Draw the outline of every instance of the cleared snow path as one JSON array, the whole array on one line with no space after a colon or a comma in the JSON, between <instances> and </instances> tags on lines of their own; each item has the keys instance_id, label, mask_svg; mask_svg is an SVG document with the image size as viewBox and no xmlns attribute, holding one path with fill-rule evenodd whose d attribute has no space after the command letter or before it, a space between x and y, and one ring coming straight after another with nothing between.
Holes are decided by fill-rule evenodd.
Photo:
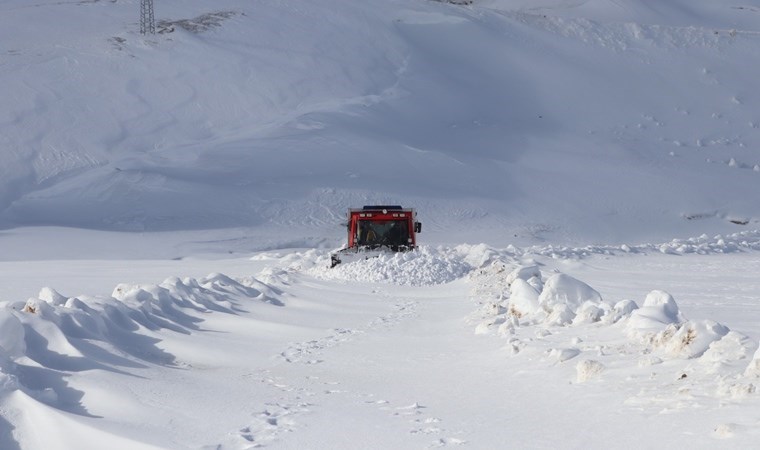
<instances>
[{"instance_id":1,"label":"cleared snow path","mask_svg":"<svg viewBox=\"0 0 760 450\"><path fill-rule=\"evenodd\" d=\"M573 326L525 326L512 337L499 337L496 332L477 333L473 317L474 300L485 298L482 286L489 284L476 276L441 285L414 287L349 283L362 292L360 302L383 302L395 309L357 328L334 329L319 339L296 343L280 355L286 361L267 370L262 380L274 390L276 399L261 405L240 434L250 442L285 448L427 448L456 445L477 448L521 447L544 448L606 448L625 445L634 429L663 447L688 444L697 448L733 447L751 443L759 434L757 419L746 415L758 407L753 376L741 374L751 362L756 344L732 332L711 351L699 352L700 359L690 359L688 352L670 359L629 338L620 328L590 320ZM567 281L554 290L558 294L567 289Z\"/></svg>"},{"instance_id":2,"label":"cleared snow path","mask_svg":"<svg viewBox=\"0 0 760 450\"><path fill-rule=\"evenodd\" d=\"M461 363L451 364L463 357L455 346L449 348L450 339L456 339L457 332L470 336L461 317L470 306L459 298L447 297L444 292L451 285L424 289L384 286L372 289L362 301L369 301L373 297L394 307L391 312L372 320L360 329L342 330L321 340L296 345L297 350L305 347L316 350L306 359L291 361L272 369L269 373L279 384L288 386L289 397L284 404L308 404L309 413L301 418L299 432L287 436L287 448L370 448L380 446L387 448L415 448L466 443L465 431L454 417L447 421L452 405L437 391L452 374L446 367L461 371ZM457 290L466 291L465 282L459 281Z\"/></svg>"}]
</instances>

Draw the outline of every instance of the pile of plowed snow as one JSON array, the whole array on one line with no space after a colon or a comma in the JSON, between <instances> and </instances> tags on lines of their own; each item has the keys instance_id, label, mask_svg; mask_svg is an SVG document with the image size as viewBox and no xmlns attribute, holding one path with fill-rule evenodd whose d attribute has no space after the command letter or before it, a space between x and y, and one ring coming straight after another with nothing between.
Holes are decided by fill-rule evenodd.
<instances>
[{"instance_id":1,"label":"pile of plowed snow","mask_svg":"<svg viewBox=\"0 0 760 450\"><path fill-rule=\"evenodd\" d=\"M758 344L747 337L711 320L686 320L671 294L658 290L651 291L640 306L634 301L626 299L613 303L606 300L591 286L566 274L556 272L544 280L538 266L517 267L510 272L503 270L504 265L493 264L489 270L502 277L505 289L473 315L478 322L475 329L476 334L494 333L507 339L506 350L515 357L525 354L538 354L549 364L555 366L571 360L577 361L573 375L577 383L603 377L609 366L628 371L631 376L652 366L663 365L660 371L641 375L664 386L671 386L674 379L690 379L705 396L735 398L755 391L755 383L760 374L760 351L756 351ZM652 399L642 399L642 394L631 394L630 402L645 403ZM473 280L491 280L487 275Z\"/></svg>"},{"instance_id":2,"label":"pile of plowed snow","mask_svg":"<svg viewBox=\"0 0 760 450\"><path fill-rule=\"evenodd\" d=\"M581 259L597 255L662 253L675 255L692 254L720 254L760 250L760 231L756 230L724 235L709 236L703 235L695 238L679 239L657 244L621 245L597 245L581 247L548 246L518 247L511 245L504 248L495 248L482 244L475 245L465 244L454 247L430 247L422 246L411 252L399 253L382 253L378 256L343 263L331 269L328 256L309 251L290 258L299 260L296 265L315 277L328 280L339 280L397 284L408 286L425 286L448 283L472 273L475 268L493 275L493 268L489 268L492 263L504 264L511 262L531 260L536 257L547 257L555 259ZM485 280L481 277L480 284L474 283L473 290L482 291L486 286L481 285Z\"/></svg>"},{"instance_id":3,"label":"pile of plowed snow","mask_svg":"<svg viewBox=\"0 0 760 450\"><path fill-rule=\"evenodd\" d=\"M533 246L523 248L512 246L497 251L503 257L547 256L556 259L579 259L595 255L603 255L660 253L677 255L692 254L706 255L711 254L724 254L760 250L760 230L750 230L724 235L715 235L711 237L705 234L698 237L682 239L675 239L662 243L657 243L610 245L590 245L582 247L572 247L551 245L543 246Z\"/></svg>"},{"instance_id":4,"label":"pile of plowed snow","mask_svg":"<svg viewBox=\"0 0 760 450\"><path fill-rule=\"evenodd\" d=\"M378 256L340 264L333 268L329 268L329 259L324 256L320 257L307 272L320 279L387 283L410 286L421 286L443 284L465 277L475 268L480 267L485 261L490 261L495 254L494 250L484 245L462 245L457 247L440 247L434 248L422 246L413 251L394 253L383 253Z\"/></svg>"},{"instance_id":5,"label":"pile of plowed snow","mask_svg":"<svg viewBox=\"0 0 760 450\"><path fill-rule=\"evenodd\" d=\"M311 251L291 257L293 263L319 279L388 283L402 285L421 286L447 283L474 273L473 269L481 269L480 279L474 283L473 291L481 291L498 287L498 280L492 279L494 286L485 286L485 276L494 275L492 263L502 264L529 261L536 257L547 257L555 259L581 259L598 255L662 253L675 255L690 254L720 254L760 250L760 231L756 230L710 237L706 235L685 239L674 239L668 242L617 246L601 245L580 247L550 246L515 247L511 245L504 248L496 248L481 244L476 245L464 244L454 247L433 247L422 246L411 252L399 253L383 253L378 256L343 263L331 269L328 256Z\"/></svg>"},{"instance_id":6,"label":"pile of plowed snow","mask_svg":"<svg viewBox=\"0 0 760 450\"><path fill-rule=\"evenodd\" d=\"M555 259L579 259L599 255L662 253L675 255L690 254L720 254L760 250L760 231L754 230L725 235L706 236L684 239L674 239L668 242L618 246L602 245L580 247L550 246L515 247L511 245L504 248L495 248L482 244L475 245L465 244L454 247L433 247L422 246L412 252L398 253L383 253L378 256L343 263L330 270L329 257L311 252L300 254L299 268L307 267L310 274L320 279L387 283L403 285L421 286L447 283L471 274L474 269L482 269L497 261L502 263L529 260L535 257L549 257ZM475 283L473 290L482 290L486 287Z\"/></svg>"},{"instance_id":7,"label":"pile of plowed snow","mask_svg":"<svg viewBox=\"0 0 760 450\"><path fill-rule=\"evenodd\" d=\"M199 315L212 311L233 314L247 310L253 305L264 304L282 306L270 287L252 278L236 280L221 274L216 273L202 278L170 278L159 284L141 285L118 284L110 297L66 297L50 288L43 288L37 297L24 302L0 302L0 393L19 390L25 395L54 406L64 406L66 394L64 386L42 381L31 374L39 368L82 370L106 367L115 360L122 360L124 355L140 360L161 364L174 364L174 357L156 345L157 339L148 336L163 329L185 334L198 330L202 319Z\"/></svg>"}]
</instances>

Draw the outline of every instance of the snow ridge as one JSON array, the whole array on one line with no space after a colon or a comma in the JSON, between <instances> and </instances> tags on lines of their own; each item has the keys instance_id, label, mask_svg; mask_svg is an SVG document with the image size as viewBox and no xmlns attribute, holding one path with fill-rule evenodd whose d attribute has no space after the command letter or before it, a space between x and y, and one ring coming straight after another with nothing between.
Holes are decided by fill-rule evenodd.
<instances>
[{"instance_id":1,"label":"snow ridge","mask_svg":"<svg viewBox=\"0 0 760 450\"><path fill-rule=\"evenodd\" d=\"M22 396L65 411L87 415L79 402L81 395L61 382L66 372L99 369L120 371L120 367L139 367L149 364L175 366L175 357L158 346L163 330L185 334L199 331L204 314L214 312L237 314L260 305L283 306L276 297L277 291L251 277L237 281L218 272L201 278L170 278L157 285L117 285L111 297L66 297L50 288L43 288L37 297L24 302L5 302L0 309L0 397L18 391Z\"/></svg>"},{"instance_id":2,"label":"snow ridge","mask_svg":"<svg viewBox=\"0 0 760 450\"><path fill-rule=\"evenodd\" d=\"M725 235L717 235L710 237L706 234L693 238L681 239L677 238L670 241L658 244L654 243L630 245L626 244L618 245L591 245L580 247L558 246L554 245L540 246L532 246L523 248L510 246L502 250L493 250L503 257L520 258L532 256L544 256L556 259L580 259L595 255L643 254L654 252L677 255L692 254L706 255L711 254L722 254L760 250L760 230L749 230Z\"/></svg>"}]
</instances>

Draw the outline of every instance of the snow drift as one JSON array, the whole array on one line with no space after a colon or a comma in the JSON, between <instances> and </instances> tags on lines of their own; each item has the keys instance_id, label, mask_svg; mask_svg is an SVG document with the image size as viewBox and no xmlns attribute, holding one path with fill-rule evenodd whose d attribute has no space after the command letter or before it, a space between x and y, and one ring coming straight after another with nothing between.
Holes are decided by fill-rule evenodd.
<instances>
[{"instance_id":1,"label":"snow drift","mask_svg":"<svg viewBox=\"0 0 760 450\"><path fill-rule=\"evenodd\" d=\"M711 396L737 398L754 391L752 378L758 376L758 354L750 357L759 344L713 320L687 320L670 294L660 290L653 290L646 296L640 308L633 300L621 300L613 305L603 299L598 292L583 282L563 273L553 274L544 282L537 266L518 266L506 275L502 272L502 290L497 299L488 301L473 317L481 319L475 328L475 334L495 333L507 339L509 353L516 356L543 349L546 360L559 364L574 359L583 359L575 365L575 382L582 383L603 378L607 368L605 361L613 361L617 364L642 367L661 364L665 361L697 361L700 365L683 365L679 376L686 378L688 373L712 387ZM564 335L574 336L569 343L561 341ZM583 331L564 331L591 326Z\"/></svg>"},{"instance_id":2,"label":"snow drift","mask_svg":"<svg viewBox=\"0 0 760 450\"><path fill-rule=\"evenodd\" d=\"M27 301L0 304L0 397L18 389L30 397L55 408L82 413L77 395L61 381L60 372L99 369L118 371L120 367L133 367L141 361L162 365L174 365L174 356L159 347L162 329L187 335L200 330L204 315L211 312L235 314L265 305L282 306L273 289L253 278L237 281L219 273L200 278L171 278L158 285L137 285L119 284L111 297L66 297L49 288L43 288L38 296Z\"/></svg>"}]
</instances>

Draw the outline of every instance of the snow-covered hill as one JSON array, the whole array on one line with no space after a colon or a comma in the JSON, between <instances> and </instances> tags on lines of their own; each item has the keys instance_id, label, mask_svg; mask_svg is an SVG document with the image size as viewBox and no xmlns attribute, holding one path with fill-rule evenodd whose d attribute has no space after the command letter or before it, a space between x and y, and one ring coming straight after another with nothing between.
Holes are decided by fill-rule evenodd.
<instances>
[{"instance_id":1,"label":"snow-covered hill","mask_svg":"<svg viewBox=\"0 0 760 450\"><path fill-rule=\"evenodd\" d=\"M137 1L33 3L13 0L2 4L1 128L0 221L4 226L53 225L129 231L250 227L264 231L284 224L339 240L338 224L347 206L388 201L418 207L436 240L498 243L635 241L741 231L731 221L756 223L760 213L754 194L760 184L758 85L758 7L745 2L540 1L483 0L466 7L424 0L214 2L165 0L155 6L161 34L144 37L137 32Z\"/></svg>"}]
</instances>

